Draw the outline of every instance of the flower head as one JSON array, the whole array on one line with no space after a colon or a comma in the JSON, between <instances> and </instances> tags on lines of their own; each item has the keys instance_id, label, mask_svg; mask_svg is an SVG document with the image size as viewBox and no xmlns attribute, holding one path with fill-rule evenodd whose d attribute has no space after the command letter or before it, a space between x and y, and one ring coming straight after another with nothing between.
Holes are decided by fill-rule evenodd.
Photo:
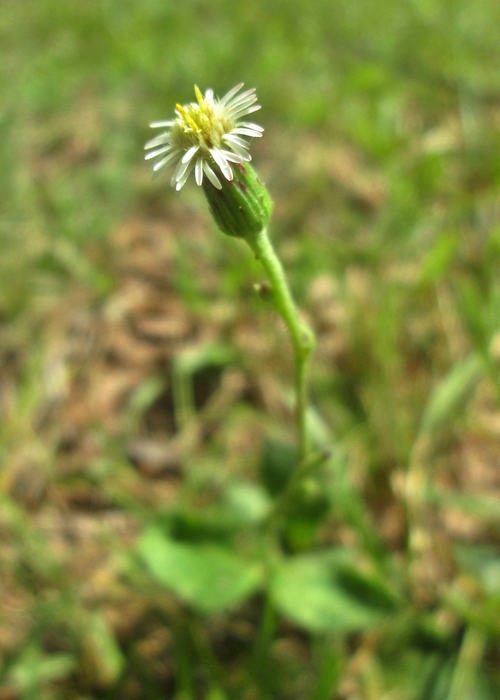
<instances>
[{"instance_id":1,"label":"flower head","mask_svg":"<svg viewBox=\"0 0 500 700\"><path fill-rule=\"evenodd\" d=\"M185 105L176 104L176 118L171 120L151 123L152 128L167 128L164 132L146 143L145 149L149 151L145 156L146 160L154 159L153 171L157 172L173 163L177 164L170 184L178 190L182 188L193 169L196 183L202 186L204 174L216 189L222 189L220 174L228 181L232 181L234 176L232 164L241 164L252 159L248 152L249 144L243 137L261 137L264 129L256 124L240 121L242 117L260 109L260 105L256 105L255 87L240 94L243 83L240 83L220 99L215 98L213 90L209 89L204 94L195 86L196 102Z\"/></svg>"}]
</instances>

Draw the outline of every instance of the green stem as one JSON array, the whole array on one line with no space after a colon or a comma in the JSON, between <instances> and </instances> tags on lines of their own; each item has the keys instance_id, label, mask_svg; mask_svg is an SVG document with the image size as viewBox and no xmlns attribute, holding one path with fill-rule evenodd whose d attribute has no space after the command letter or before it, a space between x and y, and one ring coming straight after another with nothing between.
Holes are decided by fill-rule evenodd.
<instances>
[{"instance_id":1,"label":"green stem","mask_svg":"<svg viewBox=\"0 0 500 700\"><path fill-rule=\"evenodd\" d=\"M300 500L299 486L303 484L306 478L317 474L318 470L330 457L330 451L324 450L310 454L309 458L301 462L300 469L294 472L283 491L279 494L275 500L274 505L268 517L267 523L275 523L277 519L291 511L298 496Z\"/></svg>"},{"instance_id":2,"label":"green stem","mask_svg":"<svg viewBox=\"0 0 500 700\"><path fill-rule=\"evenodd\" d=\"M301 463L307 459L310 453L310 440L307 423L307 363L315 344L314 333L300 319L298 311L289 289L282 265L273 248L265 227L261 232L253 236L247 236L246 240L263 266L272 284L275 306L285 323L290 334L295 356L296 419L299 444L299 459Z\"/></svg>"},{"instance_id":3,"label":"green stem","mask_svg":"<svg viewBox=\"0 0 500 700\"><path fill-rule=\"evenodd\" d=\"M256 682L259 688L259 698L262 700L271 700L274 682L273 667L271 653L271 648L277 625L277 614L274 606L269 588L271 581L269 580L266 587L265 595L261 617L259 635L255 647L252 660L253 672Z\"/></svg>"}]
</instances>

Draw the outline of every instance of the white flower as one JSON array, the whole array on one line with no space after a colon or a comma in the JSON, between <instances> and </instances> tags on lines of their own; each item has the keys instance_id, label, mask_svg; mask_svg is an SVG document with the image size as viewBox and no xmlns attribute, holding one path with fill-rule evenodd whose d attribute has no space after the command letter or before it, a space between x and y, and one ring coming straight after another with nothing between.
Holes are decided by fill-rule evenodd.
<instances>
[{"instance_id":1,"label":"white flower","mask_svg":"<svg viewBox=\"0 0 500 700\"><path fill-rule=\"evenodd\" d=\"M145 148L148 152L144 159L154 159L153 171L157 172L173 163L177 164L171 183L177 190L181 190L193 169L196 183L202 185L204 174L217 189L221 189L220 172L230 182L233 178L232 163L238 164L252 159L248 151L249 145L243 137L261 137L264 130L261 126L252 123L240 121L242 117L260 109L260 105L254 104L257 100L254 88L238 94L243 86L241 82L220 99L214 98L213 90L208 89L203 96L198 87L194 87L197 102L182 106L176 105L176 119L150 123L151 128L168 128L164 132L146 143Z\"/></svg>"}]
</instances>

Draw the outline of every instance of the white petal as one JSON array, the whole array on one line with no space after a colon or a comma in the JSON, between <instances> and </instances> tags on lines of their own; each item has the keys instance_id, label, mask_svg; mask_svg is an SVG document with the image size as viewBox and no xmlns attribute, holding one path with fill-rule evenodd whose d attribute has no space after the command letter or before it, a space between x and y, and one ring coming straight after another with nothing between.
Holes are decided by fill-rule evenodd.
<instances>
[{"instance_id":1,"label":"white petal","mask_svg":"<svg viewBox=\"0 0 500 700\"><path fill-rule=\"evenodd\" d=\"M173 162L178 158L178 154L176 152L172 153L171 153L166 157L159 161L153 165L153 171L157 172L159 170L164 167L165 167Z\"/></svg>"},{"instance_id":2,"label":"white petal","mask_svg":"<svg viewBox=\"0 0 500 700\"><path fill-rule=\"evenodd\" d=\"M233 149L240 159L241 162L248 162L252 160L250 153L247 152L242 149L238 151L238 147L234 146Z\"/></svg>"},{"instance_id":3,"label":"white petal","mask_svg":"<svg viewBox=\"0 0 500 700\"><path fill-rule=\"evenodd\" d=\"M247 106L254 104L258 100L257 96L255 94L251 95L242 96L239 97L227 105L226 106L226 110L229 112L233 112Z\"/></svg>"},{"instance_id":4,"label":"white petal","mask_svg":"<svg viewBox=\"0 0 500 700\"><path fill-rule=\"evenodd\" d=\"M196 146L191 147L184 155L181 162L186 163L190 161L194 155L199 149L199 145L194 145Z\"/></svg>"},{"instance_id":5,"label":"white petal","mask_svg":"<svg viewBox=\"0 0 500 700\"><path fill-rule=\"evenodd\" d=\"M203 167L204 159L200 157L200 158L197 159L195 166L195 179L196 183L200 186L202 185L203 177Z\"/></svg>"},{"instance_id":6,"label":"white petal","mask_svg":"<svg viewBox=\"0 0 500 700\"><path fill-rule=\"evenodd\" d=\"M178 191L183 187L189 176L194 167L194 163L191 161L188 165L188 166L182 175L182 176L176 178L177 183L176 186L176 190Z\"/></svg>"},{"instance_id":7,"label":"white petal","mask_svg":"<svg viewBox=\"0 0 500 700\"><path fill-rule=\"evenodd\" d=\"M236 119L247 114L257 111L261 109L261 105L255 105L251 107L241 108L229 114L229 118Z\"/></svg>"},{"instance_id":8,"label":"white petal","mask_svg":"<svg viewBox=\"0 0 500 700\"><path fill-rule=\"evenodd\" d=\"M206 160L203 160L203 169L208 178L213 185L218 189L222 189L222 186L217 176L210 166Z\"/></svg>"},{"instance_id":9,"label":"white petal","mask_svg":"<svg viewBox=\"0 0 500 700\"><path fill-rule=\"evenodd\" d=\"M245 127L239 127L232 130L230 134L238 134L245 135L251 137L260 137L262 136L262 132L253 130Z\"/></svg>"},{"instance_id":10,"label":"white petal","mask_svg":"<svg viewBox=\"0 0 500 700\"><path fill-rule=\"evenodd\" d=\"M231 135L227 135L224 139L230 148L244 161L250 161L251 159L250 155L248 152L248 145L244 141L244 145L241 145L228 137Z\"/></svg>"},{"instance_id":11,"label":"white petal","mask_svg":"<svg viewBox=\"0 0 500 700\"><path fill-rule=\"evenodd\" d=\"M255 94L256 90L255 88L251 88L234 98L228 106L231 107L234 105L246 100L247 99L257 99ZM226 100L227 94L224 99L226 104L229 102Z\"/></svg>"},{"instance_id":12,"label":"white petal","mask_svg":"<svg viewBox=\"0 0 500 700\"><path fill-rule=\"evenodd\" d=\"M170 144L166 146L163 146L165 147L150 152L145 155L145 160L150 160L148 159L154 158L172 149L172 145Z\"/></svg>"},{"instance_id":13,"label":"white petal","mask_svg":"<svg viewBox=\"0 0 500 700\"><path fill-rule=\"evenodd\" d=\"M210 152L215 161L228 181L233 179L233 175L231 167L223 155L221 149L210 149Z\"/></svg>"},{"instance_id":14,"label":"white petal","mask_svg":"<svg viewBox=\"0 0 500 700\"><path fill-rule=\"evenodd\" d=\"M243 87L244 83L240 83L234 87L219 100L219 105L223 105L227 104L236 93Z\"/></svg>"},{"instance_id":15,"label":"white petal","mask_svg":"<svg viewBox=\"0 0 500 700\"><path fill-rule=\"evenodd\" d=\"M179 181L183 176L188 169L192 166L192 162L187 162L185 163L181 160L177 166L173 176L175 181Z\"/></svg>"},{"instance_id":16,"label":"white petal","mask_svg":"<svg viewBox=\"0 0 500 700\"><path fill-rule=\"evenodd\" d=\"M150 123L149 126L152 128L166 127L170 127L174 125L175 121L176 120L170 120L166 121L159 121Z\"/></svg>"},{"instance_id":17,"label":"white petal","mask_svg":"<svg viewBox=\"0 0 500 700\"><path fill-rule=\"evenodd\" d=\"M234 152L235 152L242 162L247 161L247 162L251 160L251 157L248 151L236 144L228 144Z\"/></svg>"},{"instance_id":18,"label":"white petal","mask_svg":"<svg viewBox=\"0 0 500 700\"><path fill-rule=\"evenodd\" d=\"M248 149L249 146L247 142L243 139L236 135L235 136L233 130L231 133L224 135L223 140L232 144L235 144Z\"/></svg>"},{"instance_id":19,"label":"white petal","mask_svg":"<svg viewBox=\"0 0 500 700\"><path fill-rule=\"evenodd\" d=\"M164 133L150 140L145 144L144 148L146 149L153 148L160 145L164 145L170 142L169 138L169 134Z\"/></svg>"},{"instance_id":20,"label":"white petal","mask_svg":"<svg viewBox=\"0 0 500 700\"><path fill-rule=\"evenodd\" d=\"M253 123L245 122L239 122L239 126L251 129L262 132L263 133L265 129L261 126L257 124Z\"/></svg>"},{"instance_id":21,"label":"white petal","mask_svg":"<svg viewBox=\"0 0 500 700\"><path fill-rule=\"evenodd\" d=\"M254 103L246 104L239 105L233 108L226 108L225 116L229 119L238 119L248 113L248 110L253 108L250 105ZM256 109L260 109L260 106L255 105ZM253 111L257 111L255 108Z\"/></svg>"},{"instance_id":22,"label":"white petal","mask_svg":"<svg viewBox=\"0 0 500 700\"><path fill-rule=\"evenodd\" d=\"M238 155L234 152L229 151L225 150L220 150L226 160L229 161L236 163L241 163L243 159L240 155Z\"/></svg>"}]
</instances>

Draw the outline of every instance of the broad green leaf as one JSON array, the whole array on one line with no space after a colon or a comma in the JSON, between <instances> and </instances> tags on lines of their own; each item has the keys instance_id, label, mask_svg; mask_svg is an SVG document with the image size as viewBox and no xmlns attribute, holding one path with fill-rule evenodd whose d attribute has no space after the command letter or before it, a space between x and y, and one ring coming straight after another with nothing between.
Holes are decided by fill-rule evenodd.
<instances>
[{"instance_id":1,"label":"broad green leaf","mask_svg":"<svg viewBox=\"0 0 500 700\"><path fill-rule=\"evenodd\" d=\"M382 579L374 573L362 572L351 563L340 567L337 576L344 588L350 592L359 601L372 608L388 612L394 610L397 604L397 598L387 587Z\"/></svg>"},{"instance_id":2,"label":"broad green leaf","mask_svg":"<svg viewBox=\"0 0 500 700\"><path fill-rule=\"evenodd\" d=\"M275 496L283 491L296 468L298 456L296 446L277 440L266 440L263 447L263 451L261 459L260 474L262 482L270 495Z\"/></svg>"},{"instance_id":3,"label":"broad green leaf","mask_svg":"<svg viewBox=\"0 0 500 700\"><path fill-rule=\"evenodd\" d=\"M274 601L283 614L287 616L300 626L311 632L346 632L360 630L373 625L382 618L383 611L378 607L367 604L345 585L341 578L341 573L351 558L350 553L345 550L318 553L294 557L280 565L274 575L271 588Z\"/></svg>"},{"instance_id":4,"label":"broad green leaf","mask_svg":"<svg viewBox=\"0 0 500 700\"><path fill-rule=\"evenodd\" d=\"M249 561L231 551L212 544L194 544L177 542L169 538L156 527L151 527L144 532L138 543L138 551L152 574L155 578L200 612L213 613L236 607L259 587L263 578L263 572L260 565Z\"/></svg>"},{"instance_id":5,"label":"broad green leaf","mask_svg":"<svg viewBox=\"0 0 500 700\"><path fill-rule=\"evenodd\" d=\"M228 541L241 529L242 525L236 514L228 509L220 506L215 506L203 510L185 509L173 514L169 520L169 529L172 540L193 543L211 543Z\"/></svg>"},{"instance_id":6,"label":"broad green leaf","mask_svg":"<svg viewBox=\"0 0 500 700\"><path fill-rule=\"evenodd\" d=\"M227 487L224 497L226 502L226 507L238 518L238 522L242 525L248 526L262 521L268 515L271 505L271 500L261 485L248 482L235 482Z\"/></svg>"},{"instance_id":7,"label":"broad green leaf","mask_svg":"<svg viewBox=\"0 0 500 700\"><path fill-rule=\"evenodd\" d=\"M232 540L238 532L262 521L267 515L271 506L271 499L262 486L250 483L235 483L228 485L222 497L221 502L201 510L192 508L179 510L168 517L168 526L172 539L193 542L222 542Z\"/></svg>"},{"instance_id":8,"label":"broad green leaf","mask_svg":"<svg viewBox=\"0 0 500 700\"><path fill-rule=\"evenodd\" d=\"M302 490L297 494L293 507L287 515L286 527L284 533L288 545L293 552L305 551L309 549L316 536L318 529L324 522L330 509L330 499L321 484L311 480L302 483Z\"/></svg>"}]
</instances>

